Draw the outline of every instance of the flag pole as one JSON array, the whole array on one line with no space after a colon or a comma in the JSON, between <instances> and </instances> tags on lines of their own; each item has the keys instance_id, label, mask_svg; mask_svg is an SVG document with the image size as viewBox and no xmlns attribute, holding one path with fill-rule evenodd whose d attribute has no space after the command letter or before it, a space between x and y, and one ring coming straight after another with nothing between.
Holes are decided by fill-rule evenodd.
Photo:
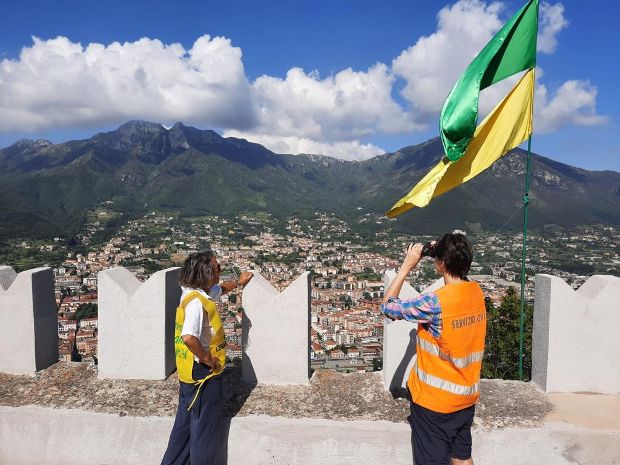
<instances>
[{"instance_id":1,"label":"flag pole","mask_svg":"<svg viewBox=\"0 0 620 465\"><path fill-rule=\"evenodd\" d=\"M524 212L523 221L523 241L522 250L521 273L521 291L520 314L519 358L519 379L523 382L523 365L524 333L524 321L526 273L526 249L527 231L528 217L529 195L529 190L531 170L531 142L532 136L530 132L528 139L528 142L525 187L525 193L523 197Z\"/></svg>"}]
</instances>

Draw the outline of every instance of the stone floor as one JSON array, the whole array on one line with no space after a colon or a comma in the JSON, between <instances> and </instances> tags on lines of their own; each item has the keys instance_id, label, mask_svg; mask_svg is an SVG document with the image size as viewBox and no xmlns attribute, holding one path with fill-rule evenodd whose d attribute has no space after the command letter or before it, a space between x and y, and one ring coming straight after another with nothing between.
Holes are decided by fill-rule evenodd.
<instances>
[{"instance_id":1,"label":"stone floor","mask_svg":"<svg viewBox=\"0 0 620 465\"><path fill-rule=\"evenodd\" d=\"M225 416L245 416L257 414L293 418L314 418L332 420L383 420L398 423L407 422L409 402L403 398L395 398L383 389L380 373L359 373L343 374L327 370L315 372L308 386L248 385L242 382L240 368L232 367L224 372L225 394ZM55 408L67 408L131 416L173 416L176 410L178 383L175 373L164 381L118 380L97 380L97 368L81 363L61 362L32 376L11 375L0 373L0 405L14 407L32 405ZM553 410L553 406L545 394L533 384L515 381L481 380L481 400L477 407L476 426L485 428L534 427L542 425L544 417Z\"/></svg>"}]
</instances>

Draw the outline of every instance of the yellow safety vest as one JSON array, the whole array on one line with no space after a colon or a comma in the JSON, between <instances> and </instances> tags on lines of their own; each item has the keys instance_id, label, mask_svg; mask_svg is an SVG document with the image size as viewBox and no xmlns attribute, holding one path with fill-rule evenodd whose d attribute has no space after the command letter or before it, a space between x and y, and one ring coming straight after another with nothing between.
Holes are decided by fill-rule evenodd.
<instances>
[{"instance_id":1,"label":"yellow safety vest","mask_svg":"<svg viewBox=\"0 0 620 465\"><path fill-rule=\"evenodd\" d=\"M185 383L198 385L196 394L188 410L192 407L199 394L201 388L205 381L219 374L224 370L226 354L225 348L226 346L224 329L215 303L211 300L205 297L199 291L192 291L184 298L176 311L175 326L175 355L177 371L180 381ZM204 317L208 317L209 323L215 334L212 336L208 351L211 355L219 361L220 369L212 372L204 378L198 380L194 379L192 373L194 361L194 355L184 342L181 335L185 318L185 311L187 304L195 298L199 299L205 312Z\"/></svg>"}]
</instances>

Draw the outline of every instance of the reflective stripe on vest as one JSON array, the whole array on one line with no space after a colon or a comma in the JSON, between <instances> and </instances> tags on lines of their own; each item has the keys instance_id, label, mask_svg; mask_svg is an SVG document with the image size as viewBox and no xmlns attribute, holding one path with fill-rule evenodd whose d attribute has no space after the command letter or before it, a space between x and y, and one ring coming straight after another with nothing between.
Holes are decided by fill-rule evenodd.
<instances>
[{"instance_id":1,"label":"reflective stripe on vest","mask_svg":"<svg viewBox=\"0 0 620 465\"><path fill-rule=\"evenodd\" d=\"M458 368L464 369L474 362L481 362L483 359L484 351L474 352L465 357L452 357L441 349L438 345L432 343L416 335L418 347L431 354L439 357L443 360L451 363Z\"/></svg>"},{"instance_id":2,"label":"reflective stripe on vest","mask_svg":"<svg viewBox=\"0 0 620 465\"><path fill-rule=\"evenodd\" d=\"M430 386L458 395L470 396L479 392L479 383L469 386L460 385L429 374L420 369L416 364L415 370L419 380Z\"/></svg>"}]
</instances>

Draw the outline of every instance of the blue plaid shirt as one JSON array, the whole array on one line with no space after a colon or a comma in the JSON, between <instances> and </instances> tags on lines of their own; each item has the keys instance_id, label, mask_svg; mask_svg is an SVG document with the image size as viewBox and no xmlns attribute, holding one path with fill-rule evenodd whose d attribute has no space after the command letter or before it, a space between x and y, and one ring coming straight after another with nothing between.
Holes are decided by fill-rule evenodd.
<instances>
[{"instance_id":1,"label":"blue plaid shirt","mask_svg":"<svg viewBox=\"0 0 620 465\"><path fill-rule=\"evenodd\" d=\"M441 307L437 295L433 292L418 295L415 299L409 299L389 298L388 301L380 306L382 313L388 318L395 320L403 319L420 324L436 338L441 337L442 328Z\"/></svg>"}]
</instances>

